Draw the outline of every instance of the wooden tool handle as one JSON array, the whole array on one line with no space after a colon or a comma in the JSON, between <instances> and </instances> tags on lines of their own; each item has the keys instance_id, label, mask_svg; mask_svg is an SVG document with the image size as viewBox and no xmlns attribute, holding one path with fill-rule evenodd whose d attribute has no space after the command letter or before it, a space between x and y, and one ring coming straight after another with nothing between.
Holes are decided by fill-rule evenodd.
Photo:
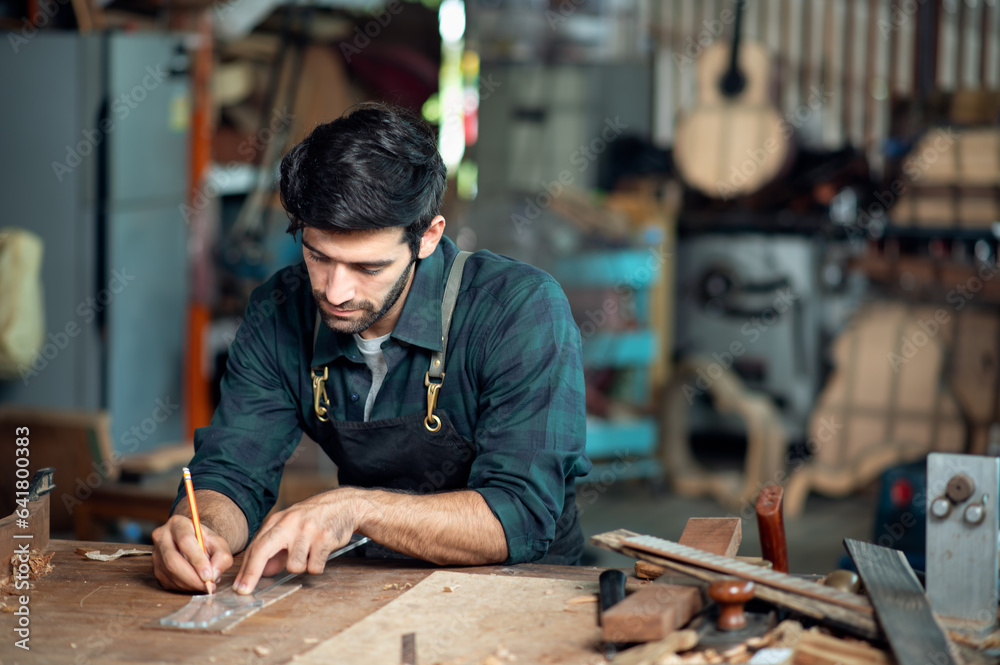
<instances>
[{"instance_id":1,"label":"wooden tool handle","mask_svg":"<svg viewBox=\"0 0 1000 665\"><path fill-rule=\"evenodd\" d=\"M746 626L746 617L744 611L744 604L753 598L755 585L752 581L730 578L717 580L711 583L708 590L709 596L720 605L720 613L717 625L719 630L726 631L740 630Z\"/></svg>"},{"instance_id":2,"label":"wooden tool handle","mask_svg":"<svg viewBox=\"0 0 1000 665\"><path fill-rule=\"evenodd\" d=\"M771 562L774 570L785 573L789 572L786 537L784 528L782 507L783 491L782 487L775 485L770 485L763 488L756 502L756 511L763 558Z\"/></svg>"}]
</instances>

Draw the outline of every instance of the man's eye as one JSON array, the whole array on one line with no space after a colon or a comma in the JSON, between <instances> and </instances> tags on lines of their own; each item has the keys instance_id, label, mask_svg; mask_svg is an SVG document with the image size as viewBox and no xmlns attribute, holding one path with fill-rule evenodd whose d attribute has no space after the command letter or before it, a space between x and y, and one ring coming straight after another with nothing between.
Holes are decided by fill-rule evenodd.
<instances>
[{"instance_id":1,"label":"man's eye","mask_svg":"<svg viewBox=\"0 0 1000 665\"><path fill-rule=\"evenodd\" d=\"M323 256L310 252L309 256L311 260L321 263L328 261L327 257Z\"/></svg>"},{"instance_id":2,"label":"man's eye","mask_svg":"<svg viewBox=\"0 0 1000 665\"><path fill-rule=\"evenodd\" d=\"M369 275L378 275L381 271L382 273L383 268L373 269L361 268L362 272Z\"/></svg>"}]
</instances>

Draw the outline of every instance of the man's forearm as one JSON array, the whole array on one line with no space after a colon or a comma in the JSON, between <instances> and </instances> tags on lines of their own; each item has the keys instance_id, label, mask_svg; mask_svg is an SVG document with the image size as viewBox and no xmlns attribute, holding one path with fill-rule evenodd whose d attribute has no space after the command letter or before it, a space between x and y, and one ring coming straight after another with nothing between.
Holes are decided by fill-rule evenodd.
<instances>
[{"instance_id":1,"label":"man's forearm","mask_svg":"<svg viewBox=\"0 0 1000 665\"><path fill-rule=\"evenodd\" d=\"M201 523L209 527L228 542L233 553L237 553L246 547L249 535L246 519L241 509L228 497L218 492L211 490L196 490L195 494ZM191 517L188 500L181 500L172 513Z\"/></svg>"},{"instance_id":2,"label":"man's forearm","mask_svg":"<svg viewBox=\"0 0 1000 665\"><path fill-rule=\"evenodd\" d=\"M343 498L354 504L358 511L357 531L396 551L438 564L475 565L502 563L509 557L503 528L479 492L470 490L424 495L403 494L381 490L365 490L353 488L343 488L333 491L344 493Z\"/></svg>"}]
</instances>

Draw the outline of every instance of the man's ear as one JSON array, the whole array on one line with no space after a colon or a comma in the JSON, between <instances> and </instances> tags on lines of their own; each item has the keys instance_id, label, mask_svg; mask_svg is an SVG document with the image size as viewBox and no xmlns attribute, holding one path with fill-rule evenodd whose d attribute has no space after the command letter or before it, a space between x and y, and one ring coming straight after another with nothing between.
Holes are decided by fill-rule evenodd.
<instances>
[{"instance_id":1,"label":"man's ear","mask_svg":"<svg viewBox=\"0 0 1000 665\"><path fill-rule=\"evenodd\" d=\"M431 255L436 248L443 234L446 225L445 218L439 214L431 221L430 225L423 235L421 241L418 253L418 258L422 259Z\"/></svg>"}]
</instances>

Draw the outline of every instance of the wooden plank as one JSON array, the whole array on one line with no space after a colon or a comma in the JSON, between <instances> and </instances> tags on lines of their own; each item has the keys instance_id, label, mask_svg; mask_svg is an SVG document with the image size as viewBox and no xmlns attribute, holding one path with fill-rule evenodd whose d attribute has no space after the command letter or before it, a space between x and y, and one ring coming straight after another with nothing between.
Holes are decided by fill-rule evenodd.
<instances>
[{"instance_id":1,"label":"wooden plank","mask_svg":"<svg viewBox=\"0 0 1000 665\"><path fill-rule=\"evenodd\" d=\"M529 579L511 575L484 576L450 571L436 571L403 595L331 639L321 643L295 660L302 665L323 665L332 662L398 665L402 635L415 631L418 654L423 662L481 662L502 649L520 662L545 662L554 642L560 642L571 655L563 661L580 661L586 656L595 657L593 645L601 638L594 617L594 604L570 602L597 591L597 579L580 585L573 581L539 578Z\"/></svg>"},{"instance_id":2,"label":"wooden plank","mask_svg":"<svg viewBox=\"0 0 1000 665\"><path fill-rule=\"evenodd\" d=\"M691 629L672 633L663 640L630 649L615 657L614 661L615 665L650 665L654 663L662 662L672 654L689 650L696 646L698 638L697 633Z\"/></svg>"},{"instance_id":3,"label":"wooden plank","mask_svg":"<svg viewBox=\"0 0 1000 665\"><path fill-rule=\"evenodd\" d=\"M895 656L900 665L926 665L929 661L939 665L956 665L961 661L955 657L955 648L932 612L923 588L902 552L888 548L845 538L845 545L861 577L884 632Z\"/></svg>"},{"instance_id":4,"label":"wooden plank","mask_svg":"<svg viewBox=\"0 0 1000 665\"><path fill-rule=\"evenodd\" d=\"M732 557L736 555L742 540L742 522L740 518L734 517L725 518L690 518L687 523L678 542L683 545L701 550L719 556Z\"/></svg>"},{"instance_id":5,"label":"wooden plank","mask_svg":"<svg viewBox=\"0 0 1000 665\"><path fill-rule=\"evenodd\" d=\"M602 615L602 625L603 637L606 642L622 643L645 642L664 639L689 622L692 617L704 607L704 599L700 588L696 586L673 585L654 582L628 596L621 602L613 606Z\"/></svg>"},{"instance_id":6,"label":"wooden plank","mask_svg":"<svg viewBox=\"0 0 1000 665\"><path fill-rule=\"evenodd\" d=\"M821 633L814 629L803 632L796 645L793 661L793 665L894 665L895 661L889 654L863 641L843 639Z\"/></svg>"}]
</instances>

